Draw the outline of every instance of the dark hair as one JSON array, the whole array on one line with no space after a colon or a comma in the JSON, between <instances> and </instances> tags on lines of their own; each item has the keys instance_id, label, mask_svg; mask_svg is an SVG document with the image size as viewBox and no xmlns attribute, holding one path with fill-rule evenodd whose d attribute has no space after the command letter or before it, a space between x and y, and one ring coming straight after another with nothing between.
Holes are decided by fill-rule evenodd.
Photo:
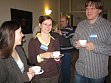
<instances>
[{"instance_id":1,"label":"dark hair","mask_svg":"<svg viewBox=\"0 0 111 83\"><path fill-rule=\"evenodd\" d=\"M0 30L0 56L7 57L9 57L11 54L12 53L15 40L15 31L20 28L20 24L18 22L12 21L6 21L1 25Z\"/></svg>"},{"instance_id":2,"label":"dark hair","mask_svg":"<svg viewBox=\"0 0 111 83\"><path fill-rule=\"evenodd\" d=\"M39 19L39 23L42 24L42 22L46 20L51 19L53 23L53 21L52 18L49 16L40 16Z\"/></svg>"},{"instance_id":3,"label":"dark hair","mask_svg":"<svg viewBox=\"0 0 111 83\"><path fill-rule=\"evenodd\" d=\"M66 21L67 19L69 22L69 20L68 16L64 16L66 17Z\"/></svg>"},{"instance_id":4,"label":"dark hair","mask_svg":"<svg viewBox=\"0 0 111 83\"><path fill-rule=\"evenodd\" d=\"M87 0L85 4L85 9L89 4L90 6L95 5L95 8L98 9L103 10L103 1L101 0Z\"/></svg>"}]
</instances>

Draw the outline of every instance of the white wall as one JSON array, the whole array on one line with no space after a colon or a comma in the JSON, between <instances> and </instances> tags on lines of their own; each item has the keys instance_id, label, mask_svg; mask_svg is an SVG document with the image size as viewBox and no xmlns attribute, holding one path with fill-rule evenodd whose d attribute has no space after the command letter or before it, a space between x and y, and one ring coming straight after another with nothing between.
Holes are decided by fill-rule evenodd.
<instances>
[{"instance_id":1,"label":"white wall","mask_svg":"<svg viewBox=\"0 0 111 83\"><path fill-rule=\"evenodd\" d=\"M60 0L60 10L62 15L69 13L69 9L70 3L69 1L71 0Z\"/></svg>"},{"instance_id":2,"label":"white wall","mask_svg":"<svg viewBox=\"0 0 111 83\"><path fill-rule=\"evenodd\" d=\"M70 15L73 15L73 24L75 27L78 23L86 18L85 12L82 11L85 9L85 5L84 5L86 0L60 0L61 4L60 2L61 5L60 6L61 10L59 11L63 13L62 14L68 15L66 14ZM106 10L110 10L111 12L111 3L110 5L111 1L111 0L103 0L104 4L104 9ZM108 19L109 18L111 15L108 15ZM111 14L111 13L110 12L110 14ZM111 18L110 19L111 21Z\"/></svg>"},{"instance_id":3,"label":"white wall","mask_svg":"<svg viewBox=\"0 0 111 83\"><path fill-rule=\"evenodd\" d=\"M59 17L60 13L59 14L60 8L59 4L60 4L59 0L0 0L0 26L2 23L3 22L7 20L11 20L11 17L10 8L13 8L21 10L29 11L33 13L33 26L32 26L33 28L38 25L38 19L40 15L44 15L44 8L46 4L47 4L52 11L51 16L57 23L59 21ZM24 49L26 52L27 55L28 53L27 48L29 40L32 36L32 34L25 34L26 40L26 41L23 45Z\"/></svg>"}]
</instances>

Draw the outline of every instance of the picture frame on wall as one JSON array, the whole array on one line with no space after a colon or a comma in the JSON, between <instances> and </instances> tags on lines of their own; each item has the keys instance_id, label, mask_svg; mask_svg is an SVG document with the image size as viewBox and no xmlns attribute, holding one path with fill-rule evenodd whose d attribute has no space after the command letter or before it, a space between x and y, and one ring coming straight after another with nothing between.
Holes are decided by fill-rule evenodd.
<instances>
[{"instance_id":1,"label":"picture frame on wall","mask_svg":"<svg viewBox=\"0 0 111 83\"><path fill-rule=\"evenodd\" d=\"M22 29L22 33L25 34L31 34L32 32L32 12L22 10L10 8L12 9L10 9L11 13L11 20L12 20L16 21L20 23Z\"/></svg>"}]
</instances>

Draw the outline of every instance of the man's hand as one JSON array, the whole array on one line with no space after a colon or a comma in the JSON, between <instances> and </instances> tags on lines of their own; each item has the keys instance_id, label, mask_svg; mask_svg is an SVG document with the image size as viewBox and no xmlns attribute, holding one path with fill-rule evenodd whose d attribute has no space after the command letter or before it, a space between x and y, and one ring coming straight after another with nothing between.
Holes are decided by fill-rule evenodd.
<instances>
[{"instance_id":1,"label":"man's hand","mask_svg":"<svg viewBox=\"0 0 111 83\"><path fill-rule=\"evenodd\" d=\"M81 46L79 42L80 41L76 41L75 46L76 48L80 48Z\"/></svg>"},{"instance_id":2,"label":"man's hand","mask_svg":"<svg viewBox=\"0 0 111 83\"><path fill-rule=\"evenodd\" d=\"M87 42L86 44L86 48L89 52L90 51L94 50L94 46L95 47L93 43L91 42Z\"/></svg>"},{"instance_id":3,"label":"man's hand","mask_svg":"<svg viewBox=\"0 0 111 83\"><path fill-rule=\"evenodd\" d=\"M62 35L62 34L61 30L59 30L56 32L60 34L58 35Z\"/></svg>"}]
</instances>

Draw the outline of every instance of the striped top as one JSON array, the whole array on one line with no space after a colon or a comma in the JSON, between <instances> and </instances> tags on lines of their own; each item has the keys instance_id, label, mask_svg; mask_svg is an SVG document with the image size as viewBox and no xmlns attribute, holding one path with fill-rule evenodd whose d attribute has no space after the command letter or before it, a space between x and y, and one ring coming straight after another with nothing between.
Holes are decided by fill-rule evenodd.
<instances>
[{"instance_id":1,"label":"striped top","mask_svg":"<svg viewBox=\"0 0 111 83\"><path fill-rule=\"evenodd\" d=\"M83 21L79 23L75 32L75 36L74 34L72 42L74 46L76 41L76 40L81 39L86 39L88 41L92 42L95 46L94 50L92 51L88 51L84 48L79 48L79 57L75 65L76 69L76 70L80 75L90 78L96 79L104 77L108 75L108 61L109 57L111 54L111 23L105 19L101 18L103 17L98 17L98 18L95 23L91 24L86 20ZM93 33L93 37L95 34L96 36L95 38L91 38L91 36Z\"/></svg>"},{"instance_id":2,"label":"striped top","mask_svg":"<svg viewBox=\"0 0 111 83\"><path fill-rule=\"evenodd\" d=\"M73 49L73 45L71 45L71 40L74 34L74 29L70 26L69 25L61 29L62 35L60 39L60 48L62 52L66 52L74 50Z\"/></svg>"}]
</instances>

